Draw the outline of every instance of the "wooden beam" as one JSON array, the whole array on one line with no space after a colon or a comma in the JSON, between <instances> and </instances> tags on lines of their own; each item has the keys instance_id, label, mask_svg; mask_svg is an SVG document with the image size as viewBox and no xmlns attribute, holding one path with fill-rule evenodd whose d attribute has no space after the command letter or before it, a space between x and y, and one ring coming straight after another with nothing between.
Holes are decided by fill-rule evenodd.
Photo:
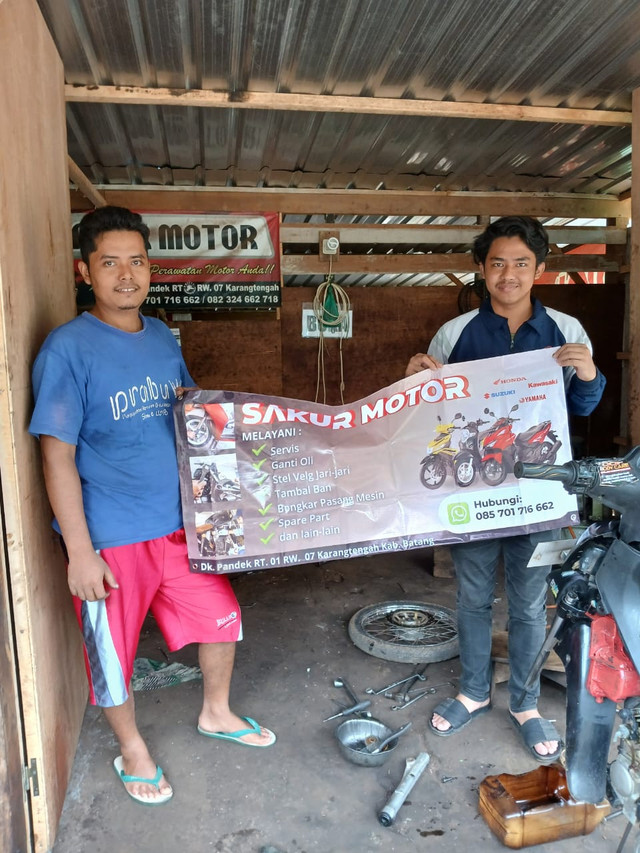
<instances>
[{"instance_id":1,"label":"wooden beam","mask_svg":"<svg viewBox=\"0 0 640 853\"><path fill-rule=\"evenodd\" d=\"M627 126L631 124L631 112L591 109L528 106L513 104L500 104L395 98L278 93L245 92L238 94L205 90L183 90L159 87L74 85L66 84L65 95L68 102L126 104L215 108L369 114L396 116L444 117L455 118L499 120L614 126Z\"/></svg>"},{"instance_id":2,"label":"wooden beam","mask_svg":"<svg viewBox=\"0 0 640 853\"><path fill-rule=\"evenodd\" d=\"M98 187L108 204L122 205L137 210L167 210L195 212L276 212L309 215L313 214L394 215L453 215L498 216L517 214L545 217L584 218L606 218L629 215L630 201L620 202L615 196L541 193L491 193L375 190L357 190L206 187L139 187L102 185ZM72 209L86 209L86 203L80 195L71 193Z\"/></svg>"},{"instance_id":3,"label":"wooden beam","mask_svg":"<svg viewBox=\"0 0 640 853\"><path fill-rule=\"evenodd\" d=\"M472 225L467 226L425 225L372 225L334 224L332 232L339 238L341 243L370 245L375 244L417 245L422 244L469 244L483 231L485 226ZM626 245L627 237L626 228L618 227L570 226L556 227L552 226L546 229L551 243L579 245L589 244ZM283 224L279 230L282 243L319 243L320 233L326 230L327 225L303 224Z\"/></svg>"},{"instance_id":4,"label":"wooden beam","mask_svg":"<svg viewBox=\"0 0 640 853\"><path fill-rule=\"evenodd\" d=\"M575 272L568 273L568 274L572 282L579 285L583 285L586 284L585 280L581 277L579 273ZM564 249L560 248L555 242L550 241L550 250L556 254L566 254L569 249L569 245Z\"/></svg>"},{"instance_id":5,"label":"wooden beam","mask_svg":"<svg viewBox=\"0 0 640 853\"><path fill-rule=\"evenodd\" d=\"M477 267L468 251L452 253L353 255L343 254L333 259L332 270L335 275L364 273L372 274L443 273L477 272ZM616 271L618 266L603 255L549 255L546 261L546 270L552 272L571 272L606 270ZM323 274L328 272L328 261L313 254L303 255L284 254L281 260L282 273L286 275L307 274Z\"/></svg>"},{"instance_id":6,"label":"wooden beam","mask_svg":"<svg viewBox=\"0 0 640 853\"><path fill-rule=\"evenodd\" d=\"M106 206L107 202L94 184L88 179L84 173L71 157L68 155L68 161L69 179L88 200L91 201L96 208Z\"/></svg>"},{"instance_id":7,"label":"wooden beam","mask_svg":"<svg viewBox=\"0 0 640 853\"><path fill-rule=\"evenodd\" d=\"M640 87L633 91L632 102L633 119L632 130L632 193L631 197L632 213L632 221L630 233L630 273L628 293L628 308L627 312L628 322L628 344L626 348L631 354L628 364L628 416L629 424L628 433L632 447L640 444Z\"/></svg>"}]
</instances>

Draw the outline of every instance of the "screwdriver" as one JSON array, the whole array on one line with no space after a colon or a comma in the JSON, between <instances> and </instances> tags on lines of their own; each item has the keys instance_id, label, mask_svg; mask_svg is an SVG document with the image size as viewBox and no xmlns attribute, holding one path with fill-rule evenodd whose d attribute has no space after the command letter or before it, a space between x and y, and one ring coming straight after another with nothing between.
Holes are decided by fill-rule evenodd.
<instances>
[{"instance_id":1,"label":"screwdriver","mask_svg":"<svg viewBox=\"0 0 640 853\"><path fill-rule=\"evenodd\" d=\"M323 720L323 722L327 722L337 718L359 712L364 710L371 705L371 700L364 700L353 706L345 709Z\"/></svg>"}]
</instances>

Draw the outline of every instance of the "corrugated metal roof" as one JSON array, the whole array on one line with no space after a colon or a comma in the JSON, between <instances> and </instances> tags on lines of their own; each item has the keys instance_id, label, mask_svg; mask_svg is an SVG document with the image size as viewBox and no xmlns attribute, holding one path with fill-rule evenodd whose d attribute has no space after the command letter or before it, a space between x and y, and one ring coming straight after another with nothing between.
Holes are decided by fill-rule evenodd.
<instances>
[{"instance_id":1,"label":"corrugated metal roof","mask_svg":"<svg viewBox=\"0 0 640 853\"><path fill-rule=\"evenodd\" d=\"M240 95L244 92L281 92L446 100L630 110L631 91L640 84L640 4L635 0L404 0L187 0L38 0L64 63L68 84L212 89ZM209 185L504 190L617 193L630 186L630 128L523 122L186 107L69 103L68 134L70 155L96 184Z\"/></svg>"}]
</instances>

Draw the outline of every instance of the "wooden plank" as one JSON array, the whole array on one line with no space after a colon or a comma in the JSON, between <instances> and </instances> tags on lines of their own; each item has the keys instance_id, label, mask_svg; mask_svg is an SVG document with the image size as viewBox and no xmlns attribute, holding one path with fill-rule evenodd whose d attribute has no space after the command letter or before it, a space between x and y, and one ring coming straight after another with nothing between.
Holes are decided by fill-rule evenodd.
<instances>
[{"instance_id":1,"label":"wooden plank","mask_svg":"<svg viewBox=\"0 0 640 853\"><path fill-rule=\"evenodd\" d=\"M450 253L357 255L353 254L342 254L333 259L332 270L334 274L350 274L361 273L376 274L476 272L478 268L469 252L452 252ZM613 260L607 259L605 255L562 255L548 255L546 262L546 271L559 272L572 272L605 270L616 271L619 265ZM328 273L328 263L325 257L319 257L315 255L302 255L284 254L281 260L282 273L286 275L323 274Z\"/></svg>"},{"instance_id":2,"label":"wooden plank","mask_svg":"<svg viewBox=\"0 0 640 853\"><path fill-rule=\"evenodd\" d=\"M230 187L139 187L102 185L98 188L108 204L122 205L139 211L164 210L203 212L276 212L297 214L414 215L468 215L479 216L528 215L544 217L585 218L605 218L630 215L630 203L612 196L540 193L496 193L375 190L297 189ZM82 210L90 207L81 194L71 192L72 209Z\"/></svg>"},{"instance_id":3,"label":"wooden plank","mask_svg":"<svg viewBox=\"0 0 640 853\"><path fill-rule=\"evenodd\" d=\"M104 198L78 166L73 159L69 155L68 162L69 178L77 187L80 192L96 207L101 207L106 205Z\"/></svg>"},{"instance_id":4,"label":"wooden plank","mask_svg":"<svg viewBox=\"0 0 640 853\"><path fill-rule=\"evenodd\" d=\"M15 663L15 648L12 630L8 569L3 548L0 552L0 747L3 753L0 762L0 851L26 851L28 847L28 815L25 811L25 798L23 788L23 769L25 761L22 739L22 725L19 708L19 688ZM7 540L2 526L3 541Z\"/></svg>"},{"instance_id":5,"label":"wooden plank","mask_svg":"<svg viewBox=\"0 0 640 853\"><path fill-rule=\"evenodd\" d=\"M65 89L66 100L71 103L99 103L216 108L369 114L394 116L442 117L457 118L612 126L627 126L631 124L631 113L623 111L502 104L395 98L304 94L296 93L245 92L241 94L197 89L186 90L158 87L87 85L66 84Z\"/></svg>"},{"instance_id":6,"label":"wooden plank","mask_svg":"<svg viewBox=\"0 0 640 853\"><path fill-rule=\"evenodd\" d=\"M480 226L413 225L373 225L369 226L335 224L331 233L337 235L341 243L356 244L395 244L399 245L434 244L470 244L485 228ZM555 227L546 228L551 243L582 245L589 244L626 245L627 238L626 227L612 227L575 226ZM309 224L286 224L281 227L280 235L283 243L316 243L320 241L320 233L325 231L328 226Z\"/></svg>"},{"instance_id":7,"label":"wooden plank","mask_svg":"<svg viewBox=\"0 0 640 853\"><path fill-rule=\"evenodd\" d=\"M11 119L0 122L0 374L0 463L9 583L15 623L26 755L25 762L38 761L39 795L29 797L35 850L43 853L52 849L85 707L87 690L78 631L66 582L66 573L57 538L50 526L51 515L44 487L38 443L26 431L32 406L30 371L36 352L49 329L74 316L74 284L71 257L63 67L35 0L4 0L0 5L0 114Z\"/></svg>"},{"instance_id":8,"label":"wooden plank","mask_svg":"<svg viewBox=\"0 0 640 853\"><path fill-rule=\"evenodd\" d=\"M632 222L630 234L630 271L627 312L628 322L628 343L624 348L632 354L627 364L628 400L628 415L629 427L627 432L632 447L640 444L640 178L640 105L640 88L634 90L632 98L633 123L632 128L632 173L635 177L632 187Z\"/></svg>"}]
</instances>

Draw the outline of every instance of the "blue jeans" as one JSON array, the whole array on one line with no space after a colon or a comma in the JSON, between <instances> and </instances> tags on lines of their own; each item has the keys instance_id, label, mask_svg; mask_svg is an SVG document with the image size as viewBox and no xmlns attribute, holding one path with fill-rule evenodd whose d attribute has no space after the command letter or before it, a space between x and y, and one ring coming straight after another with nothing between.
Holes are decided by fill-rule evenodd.
<instances>
[{"instance_id":1,"label":"blue jeans","mask_svg":"<svg viewBox=\"0 0 640 853\"><path fill-rule=\"evenodd\" d=\"M457 577L457 612L461 670L459 692L473 700L482 702L490 696L491 678L492 611L499 557L503 557L506 595L508 602L508 636L510 675L509 682L510 710L517 712L536 708L540 690L539 680L523 697L523 688L534 660L544 640L546 632L546 577L549 571L549 566L526 567L538 541L556 540L559 531L546 531L540 533L473 542L450 546Z\"/></svg>"}]
</instances>

